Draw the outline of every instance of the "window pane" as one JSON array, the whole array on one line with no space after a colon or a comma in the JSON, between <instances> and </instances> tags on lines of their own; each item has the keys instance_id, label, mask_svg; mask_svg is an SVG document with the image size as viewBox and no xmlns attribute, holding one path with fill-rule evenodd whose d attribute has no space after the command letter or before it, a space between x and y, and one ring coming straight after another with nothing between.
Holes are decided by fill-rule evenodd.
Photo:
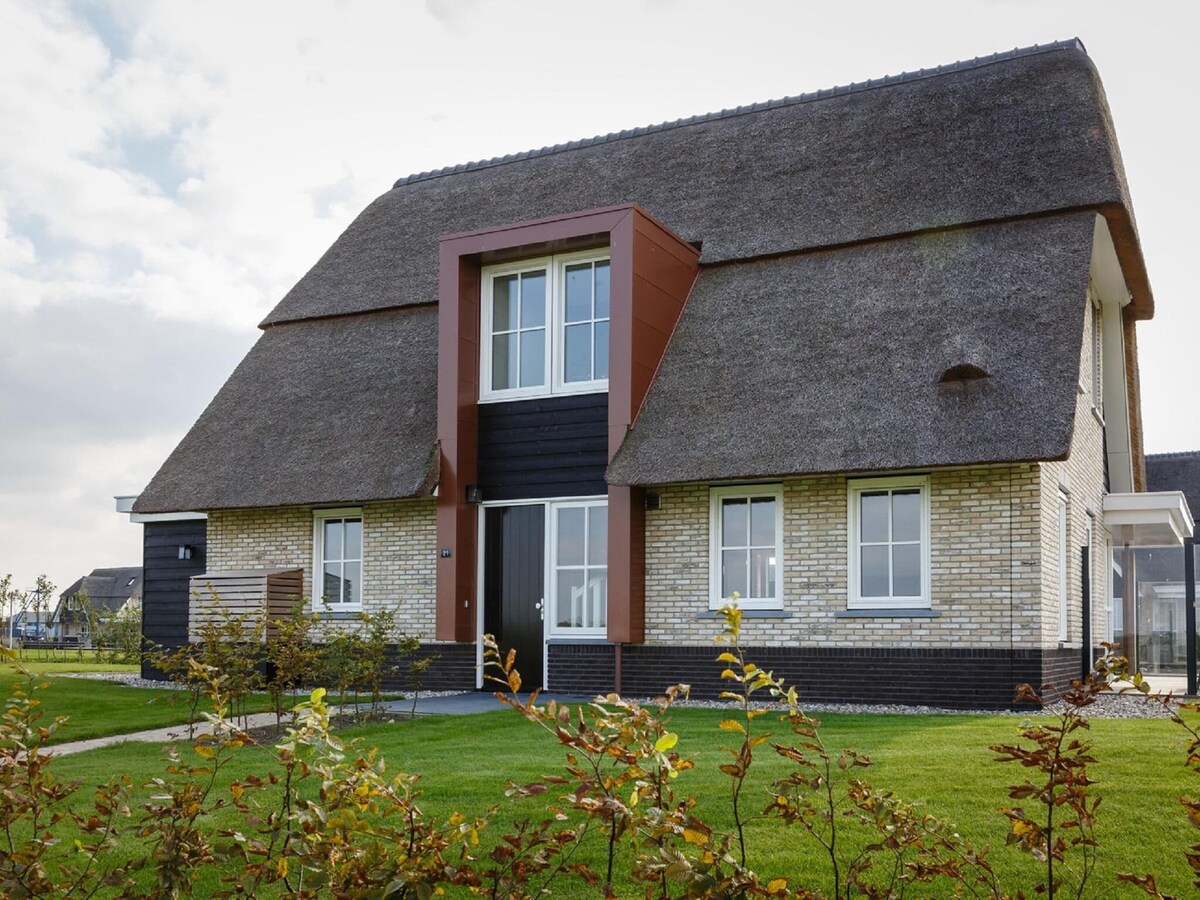
<instances>
[{"instance_id":1,"label":"window pane","mask_svg":"<svg viewBox=\"0 0 1200 900\"><path fill-rule=\"evenodd\" d=\"M584 587L585 572L581 569L561 570L557 572L557 583L555 624L559 627L582 627L583 617L586 599Z\"/></svg>"},{"instance_id":2,"label":"window pane","mask_svg":"<svg viewBox=\"0 0 1200 900\"><path fill-rule=\"evenodd\" d=\"M545 292L545 272L534 272L521 274L521 328L544 326L546 301Z\"/></svg>"},{"instance_id":3,"label":"window pane","mask_svg":"<svg viewBox=\"0 0 1200 900\"><path fill-rule=\"evenodd\" d=\"M501 390L516 387L516 367L517 355L516 351L518 338L516 333L493 336L492 343L492 390Z\"/></svg>"},{"instance_id":4,"label":"window pane","mask_svg":"<svg viewBox=\"0 0 1200 900\"><path fill-rule=\"evenodd\" d=\"M893 546L892 550L893 570L893 595L899 597L912 597L919 596L921 592L920 557L920 544L902 544Z\"/></svg>"},{"instance_id":5,"label":"window pane","mask_svg":"<svg viewBox=\"0 0 1200 900\"><path fill-rule=\"evenodd\" d=\"M341 603L342 594L341 563L328 563L324 565L322 595L326 603Z\"/></svg>"},{"instance_id":6,"label":"window pane","mask_svg":"<svg viewBox=\"0 0 1200 900\"><path fill-rule=\"evenodd\" d=\"M758 549L750 551L750 583L748 596L761 599L775 597L775 553L773 549Z\"/></svg>"},{"instance_id":7,"label":"window pane","mask_svg":"<svg viewBox=\"0 0 1200 900\"><path fill-rule=\"evenodd\" d=\"M594 378L599 379L608 379L609 338L609 322L597 322L594 328L594 341L595 345L594 360Z\"/></svg>"},{"instance_id":8,"label":"window pane","mask_svg":"<svg viewBox=\"0 0 1200 900\"><path fill-rule=\"evenodd\" d=\"M610 314L610 265L608 261L595 263L595 318L608 318Z\"/></svg>"},{"instance_id":9,"label":"window pane","mask_svg":"<svg viewBox=\"0 0 1200 900\"><path fill-rule=\"evenodd\" d=\"M344 559L362 560L362 524L360 519L347 519L344 523Z\"/></svg>"},{"instance_id":10,"label":"window pane","mask_svg":"<svg viewBox=\"0 0 1200 900\"><path fill-rule=\"evenodd\" d=\"M773 548L775 544L776 502L774 497L757 497L751 499L750 514L750 542L752 546Z\"/></svg>"},{"instance_id":11,"label":"window pane","mask_svg":"<svg viewBox=\"0 0 1200 900\"><path fill-rule=\"evenodd\" d=\"M889 576L888 572L889 556L889 546L863 546L861 550L860 594L864 597L889 597Z\"/></svg>"},{"instance_id":12,"label":"window pane","mask_svg":"<svg viewBox=\"0 0 1200 900\"><path fill-rule=\"evenodd\" d=\"M585 507L565 507L558 510L557 521L557 555L556 566L585 565L584 549Z\"/></svg>"},{"instance_id":13,"label":"window pane","mask_svg":"<svg viewBox=\"0 0 1200 900\"><path fill-rule=\"evenodd\" d=\"M921 497L919 489L892 492L892 541L916 541L920 540Z\"/></svg>"},{"instance_id":14,"label":"window pane","mask_svg":"<svg viewBox=\"0 0 1200 900\"><path fill-rule=\"evenodd\" d=\"M520 333L520 387L541 386L545 381L545 330L535 330Z\"/></svg>"},{"instance_id":15,"label":"window pane","mask_svg":"<svg viewBox=\"0 0 1200 900\"><path fill-rule=\"evenodd\" d=\"M344 569L343 592L343 602L357 604L361 601L360 562L345 563Z\"/></svg>"},{"instance_id":16,"label":"window pane","mask_svg":"<svg viewBox=\"0 0 1200 900\"><path fill-rule=\"evenodd\" d=\"M589 570L589 579L587 588L588 604L586 608L585 623L586 627L604 627L607 623L606 609L607 599L607 568Z\"/></svg>"},{"instance_id":17,"label":"window pane","mask_svg":"<svg viewBox=\"0 0 1200 900\"><path fill-rule=\"evenodd\" d=\"M860 529L862 542L880 542L888 540L889 497L886 492L862 493L860 500Z\"/></svg>"},{"instance_id":18,"label":"window pane","mask_svg":"<svg viewBox=\"0 0 1200 900\"><path fill-rule=\"evenodd\" d=\"M334 519L324 521L323 554L325 559L339 560L343 558L342 551L342 521Z\"/></svg>"},{"instance_id":19,"label":"window pane","mask_svg":"<svg viewBox=\"0 0 1200 900\"><path fill-rule=\"evenodd\" d=\"M513 275L506 275L494 279L492 284L493 290L493 332L516 329L516 295L515 284L517 276Z\"/></svg>"},{"instance_id":20,"label":"window pane","mask_svg":"<svg viewBox=\"0 0 1200 900\"><path fill-rule=\"evenodd\" d=\"M592 318L592 268L591 263L566 267L566 282L565 321L569 323L587 321Z\"/></svg>"},{"instance_id":21,"label":"window pane","mask_svg":"<svg viewBox=\"0 0 1200 900\"><path fill-rule=\"evenodd\" d=\"M588 565L607 565L607 508L603 506L588 507Z\"/></svg>"},{"instance_id":22,"label":"window pane","mask_svg":"<svg viewBox=\"0 0 1200 900\"><path fill-rule=\"evenodd\" d=\"M722 500L721 541L721 546L748 546L747 500L743 498Z\"/></svg>"},{"instance_id":23,"label":"window pane","mask_svg":"<svg viewBox=\"0 0 1200 900\"><path fill-rule=\"evenodd\" d=\"M569 382L590 381L592 377L591 370L591 324L571 325L565 328L564 369L564 381Z\"/></svg>"},{"instance_id":24,"label":"window pane","mask_svg":"<svg viewBox=\"0 0 1200 900\"><path fill-rule=\"evenodd\" d=\"M746 550L726 550L721 553L722 558L721 599L729 599L736 590L741 598L748 596L748 559Z\"/></svg>"}]
</instances>

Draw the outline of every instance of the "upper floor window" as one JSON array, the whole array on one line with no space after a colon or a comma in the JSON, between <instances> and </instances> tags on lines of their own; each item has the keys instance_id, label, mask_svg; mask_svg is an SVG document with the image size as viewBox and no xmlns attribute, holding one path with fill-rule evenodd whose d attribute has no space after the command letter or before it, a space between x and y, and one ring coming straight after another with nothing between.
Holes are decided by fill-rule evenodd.
<instances>
[{"instance_id":1,"label":"upper floor window","mask_svg":"<svg viewBox=\"0 0 1200 900\"><path fill-rule=\"evenodd\" d=\"M610 265L607 250L559 255L488 267L482 270L481 375L480 400L502 400L562 393L580 393L607 390L608 375L610 299Z\"/></svg>"},{"instance_id":2,"label":"upper floor window","mask_svg":"<svg viewBox=\"0 0 1200 900\"><path fill-rule=\"evenodd\" d=\"M930 606L929 514L929 479L925 476L857 479L849 481L849 608L918 608Z\"/></svg>"}]
</instances>

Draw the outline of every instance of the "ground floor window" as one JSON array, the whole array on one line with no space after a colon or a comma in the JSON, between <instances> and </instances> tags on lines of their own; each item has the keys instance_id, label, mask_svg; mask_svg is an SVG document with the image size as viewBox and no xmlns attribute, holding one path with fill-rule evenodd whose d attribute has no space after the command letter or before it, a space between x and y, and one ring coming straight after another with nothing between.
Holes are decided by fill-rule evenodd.
<instances>
[{"instance_id":1,"label":"ground floor window","mask_svg":"<svg viewBox=\"0 0 1200 900\"><path fill-rule=\"evenodd\" d=\"M856 479L848 481L849 608L921 608L930 606L929 480L927 476Z\"/></svg>"},{"instance_id":2,"label":"ground floor window","mask_svg":"<svg viewBox=\"0 0 1200 900\"><path fill-rule=\"evenodd\" d=\"M319 510L314 514L314 559L313 582L314 607L338 611L353 611L362 609L363 520L360 508Z\"/></svg>"},{"instance_id":3,"label":"ground floor window","mask_svg":"<svg viewBox=\"0 0 1200 900\"><path fill-rule=\"evenodd\" d=\"M739 606L746 608L782 608L782 486L777 484L713 488L711 492L710 529L711 541L711 565L710 608L719 609L737 593Z\"/></svg>"},{"instance_id":4,"label":"ground floor window","mask_svg":"<svg viewBox=\"0 0 1200 900\"><path fill-rule=\"evenodd\" d=\"M603 500L566 501L549 504L550 521L549 540L551 619L551 632L566 636L602 636L606 633L607 617L607 503Z\"/></svg>"}]
</instances>

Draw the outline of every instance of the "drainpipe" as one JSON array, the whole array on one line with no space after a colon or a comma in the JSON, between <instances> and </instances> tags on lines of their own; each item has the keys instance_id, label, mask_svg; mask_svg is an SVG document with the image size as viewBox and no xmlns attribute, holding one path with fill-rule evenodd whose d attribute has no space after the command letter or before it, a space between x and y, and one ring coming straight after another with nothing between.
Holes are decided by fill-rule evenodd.
<instances>
[{"instance_id":1,"label":"drainpipe","mask_svg":"<svg viewBox=\"0 0 1200 900\"><path fill-rule=\"evenodd\" d=\"M1086 679L1092 668L1093 659L1092 648L1091 593L1090 546L1082 546L1081 551L1082 629L1082 678Z\"/></svg>"},{"instance_id":2,"label":"drainpipe","mask_svg":"<svg viewBox=\"0 0 1200 900\"><path fill-rule=\"evenodd\" d=\"M1187 667L1187 692L1190 697L1197 694L1197 680L1196 587L1194 538L1188 537L1184 542L1185 615Z\"/></svg>"}]
</instances>

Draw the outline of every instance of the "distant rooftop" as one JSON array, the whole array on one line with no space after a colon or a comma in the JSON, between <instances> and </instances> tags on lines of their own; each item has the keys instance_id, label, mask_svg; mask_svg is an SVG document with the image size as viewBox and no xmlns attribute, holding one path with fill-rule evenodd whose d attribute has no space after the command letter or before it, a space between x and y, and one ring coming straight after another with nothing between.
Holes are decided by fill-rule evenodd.
<instances>
[{"instance_id":1,"label":"distant rooftop","mask_svg":"<svg viewBox=\"0 0 1200 900\"><path fill-rule=\"evenodd\" d=\"M491 168L509 163L642 136L648 134L784 107L945 75L1032 55L1070 49L1086 53L1086 48L1077 37L1048 44L1039 44L938 66L931 69L922 69L819 90L657 124L639 127L483 160L473 161L401 177L394 183L393 188L465 172Z\"/></svg>"}]
</instances>

